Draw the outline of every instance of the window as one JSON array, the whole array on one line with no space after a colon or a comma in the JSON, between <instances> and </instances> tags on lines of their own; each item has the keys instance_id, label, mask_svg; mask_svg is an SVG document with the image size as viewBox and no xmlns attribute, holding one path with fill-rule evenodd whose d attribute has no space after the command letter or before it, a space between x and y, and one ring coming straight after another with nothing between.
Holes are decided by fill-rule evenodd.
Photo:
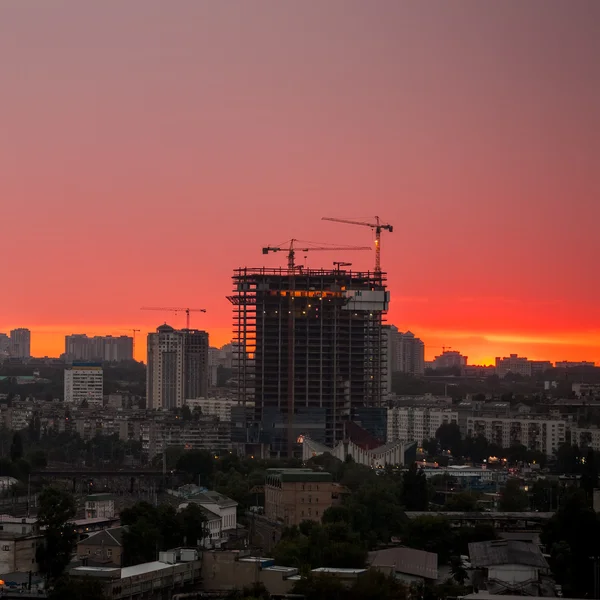
<instances>
[{"instance_id":1,"label":"window","mask_svg":"<svg viewBox=\"0 0 600 600\"><path fill-rule=\"evenodd\" d=\"M10 546L8 545L3 545L2 548L3 551L8 551L10 550Z\"/></svg>"},{"instance_id":2,"label":"window","mask_svg":"<svg viewBox=\"0 0 600 600\"><path fill-rule=\"evenodd\" d=\"M112 549L108 548L110 549L107 549L107 555L110 559L112 556Z\"/></svg>"}]
</instances>

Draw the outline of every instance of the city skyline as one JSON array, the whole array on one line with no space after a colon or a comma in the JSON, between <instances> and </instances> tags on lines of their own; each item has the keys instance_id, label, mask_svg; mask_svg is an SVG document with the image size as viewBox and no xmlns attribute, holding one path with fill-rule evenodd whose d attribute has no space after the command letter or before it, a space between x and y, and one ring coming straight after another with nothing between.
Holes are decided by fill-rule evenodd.
<instances>
[{"instance_id":1,"label":"city skyline","mask_svg":"<svg viewBox=\"0 0 600 600\"><path fill-rule=\"evenodd\" d=\"M392 297L387 322L424 339L427 361L450 345L481 365L512 353L538 360L600 360L600 285L593 275L598 246L595 228L599 215L600 80L595 62L600 50L596 29L600 8L596 2L543 1L424 6L390 2L333 1L323 5L284 5L268 2L205 5L185 0L167 9L152 0L120 6L117 20L110 6L66 2L50 6L3 5L0 9L0 50L12 59L0 65L4 85L1 152L3 168L0 191L6 200L4 244L13 251L4 272L16 292L2 296L0 332L24 326L32 330L32 355L59 355L67 334L118 335L139 328L136 358L145 357L145 335L163 321L182 329L186 315L146 315L138 309L147 304L206 307L207 314L193 314L191 327L208 331L215 347L231 340L231 310L227 299L234 267L284 266L284 255L262 256L261 248L294 237L321 243L364 245L372 241L367 230L320 221L323 216L350 218L373 213L396 227L383 235L382 260ZM356 269L373 268L372 252L298 255L298 262L330 268L334 260L349 260Z\"/></svg>"}]
</instances>

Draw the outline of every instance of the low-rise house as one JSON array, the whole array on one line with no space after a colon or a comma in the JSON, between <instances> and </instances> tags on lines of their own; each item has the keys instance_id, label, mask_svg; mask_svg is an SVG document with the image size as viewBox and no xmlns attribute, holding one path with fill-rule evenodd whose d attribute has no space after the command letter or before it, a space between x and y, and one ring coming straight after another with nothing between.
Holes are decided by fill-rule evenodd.
<instances>
[{"instance_id":1,"label":"low-rise house","mask_svg":"<svg viewBox=\"0 0 600 600\"><path fill-rule=\"evenodd\" d=\"M473 581L475 587L486 589L489 593L527 595L540 595L542 580L542 575L547 573L549 566L540 549L536 544L513 540L496 540L492 541L469 543L470 564L475 571Z\"/></svg>"},{"instance_id":2,"label":"low-rise house","mask_svg":"<svg viewBox=\"0 0 600 600\"><path fill-rule=\"evenodd\" d=\"M0 532L5 532L24 535L38 534L40 530L39 525L36 518L15 517L15 516L3 514L4 515L0 515Z\"/></svg>"},{"instance_id":3,"label":"low-rise house","mask_svg":"<svg viewBox=\"0 0 600 600\"><path fill-rule=\"evenodd\" d=\"M39 570L36 558L36 552L38 547L44 545L44 537L40 534L27 534L15 533L8 531L0 531L0 576L7 573L37 571Z\"/></svg>"},{"instance_id":4,"label":"low-rise house","mask_svg":"<svg viewBox=\"0 0 600 600\"><path fill-rule=\"evenodd\" d=\"M91 558L94 562L122 566L123 544L123 533L128 529L125 527L115 527L93 533L88 537L77 543L77 555L80 559Z\"/></svg>"},{"instance_id":5,"label":"low-rise house","mask_svg":"<svg viewBox=\"0 0 600 600\"><path fill-rule=\"evenodd\" d=\"M217 492L213 491L205 490L192 495L188 495L185 502L179 506L180 510L191 502L197 504L211 512L217 515L221 518L221 532L224 533L236 529L237 523L237 509L238 503L231 499Z\"/></svg>"},{"instance_id":6,"label":"low-rise house","mask_svg":"<svg viewBox=\"0 0 600 600\"><path fill-rule=\"evenodd\" d=\"M406 547L394 547L370 552L368 556L368 561L371 567L390 575L407 583L434 581L438 579L438 554Z\"/></svg>"}]
</instances>

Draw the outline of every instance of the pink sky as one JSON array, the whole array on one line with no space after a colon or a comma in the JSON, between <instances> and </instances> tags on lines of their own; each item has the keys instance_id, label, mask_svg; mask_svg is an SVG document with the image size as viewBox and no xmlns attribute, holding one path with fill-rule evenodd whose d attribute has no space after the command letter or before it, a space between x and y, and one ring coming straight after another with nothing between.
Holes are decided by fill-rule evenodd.
<instances>
[{"instance_id":1,"label":"pink sky","mask_svg":"<svg viewBox=\"0 0 600 600\"><path fill-rule=\"evenodd\" d=\"M293 237L316 242L365 245L373 241L369 230L319 221L322 216L361 217L377 214L395 225L394 234L384 235L382 262L388 273L393 302L388 320L423 337L430 357L448 344L479 363L515 351L533 358L600 360L600 284L597 275L600 178L600 4L595 0L529 0L430 2L340 0L293 2L246 0L219 2L138 0L88 3L66 0L43 3L24 0L0 5L0 187L3 253L0 331L23 325L33 329L33 354L59 354L65 332L118 333L136 326L146 331L166 320L180 327L185 317L139 311L141 305L197 306L209 312L193 316L192 325L209 329L214 344L227 342L232 319L227 300L233 267L285 264L283 254L263 257L261 248ZM333 260L351 260L357 269L373 265L371 252L308 254L309 267L330 266ZM141 336L136 353L142 359L146 346Z\"/></svg>"}]
</instances>

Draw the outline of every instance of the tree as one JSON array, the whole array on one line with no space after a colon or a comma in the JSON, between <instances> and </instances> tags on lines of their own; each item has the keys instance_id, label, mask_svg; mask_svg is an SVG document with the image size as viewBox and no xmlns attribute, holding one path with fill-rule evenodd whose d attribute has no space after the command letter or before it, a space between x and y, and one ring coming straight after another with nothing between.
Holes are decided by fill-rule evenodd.
<instances>
[{"instance_id":1,"label":"tree","mask_svg":"<svg viewBox=\"0 0 600 600\"><path fill-rule=\"evenodd\" d=\"M529 498L526 492L521 489L518 480L514 479L509 479L500 494L499 509L506 512L521 512L526 511L529 507Z\"/></svg>"},{"instance_id":2,"label":"tree","mask_svg":"<svg viewBox=\"0 0 600 600\"><path fill-rule=\"evenodd\" d=\"M438 443L437 439L433 438L423 441L422 447L425 453L429 456L435 456L438 452Z\"/></svg>"},{"instance_id":3,"label":"tree","mask_svg":"<svg viewBox=\"0 0 600 600\"><path fill-rule=\"evenodd\" d=\"M367 553L365 544L361 541L360 536L345 523L329 523L325 525L310 521L304 521L300 527L286 529L280 541L274 549L273 555L278 564L284 564L298 568L310 567L311 569L326 566L344 568L363 568L366 563Z\"/></svg>"},{"instance_id":4,"label":"tree","mask_svg":"<svg viewBox=\"0 0 600 600\"><path fill-rule=\"evenodd\" d=\"M107 600L103 592L103 586L100 580L87 577L81 578L75 578L68 576L62 576L56 582L48 597L51 600Z\"/></svg>"},{"instance_id":5,"label":"tree","mask_svg":"<svg viewBox=\"0 0 600 600\"><path fill-rule=\"evenodd\" d=\"M207 536L207 520L201 507L195 503L191 503L178 513L177 517L179 522L179 528L183 536L183 544L188 545L195 546Z\"/></svg>"},{"instance_id":6,"label":"tree","mask_svg":"<svg viewBox=\"0 0 600 600\"><path fill-rule=\"evenodd\" d=\"M10 449L10 456L12 461L15 462L23 456L23 444L21 435L19 432L15 432L13 438L12 443Z\"/></svg>"},{"instance_id":7,"label":"tree","mask_svg":"<svg viewBox=\"0 0 600 600\"><path fill-rule=\"evenodd\" d=\"M183 420L186 421L191 421L192 419L192 413L190 407L186 404L182 407L181 411L181 415Z\"/></svg>"},{"instance_id":8,"label":"tree","mask_svg":"<svg viewBox=\"0 0 600 600\"><path fill-rule=\"evenodd\" d=\"M455 555L450 558L450 565L452 577L460 586L464 585L468 575L462 560L460 556Z\"/></svg>"},{"instance_id":9,"label":"tree","mask_svg":"<svg viewBox=\"0 0 600 600\"><path fill-rule=\"evenodd\" d=\"M585 494L582 490L573 490L564 498L559 509L545 525L540 536L541 541L550 551L550 565L557 583L562 584L565 597L592 597L594 590L594 570L593 557L600 556L600 521L593 509L588 506Z\"/></svg>"},{"instance_id":10,"label":"tree","mask_svg":"<svg viewBox=\"0 0 600 600\"><path fill-rule=\"evenodd\" d=\"M467 436L464 441L463 450L463 455L468 458L469 458L474 462L482 462L490 456L489 449L489 444L486 438L482 434L475 437Z\"/></svg>"},{"instance_id":11,"label":"tree","mask_svg":"<svg viewBox=\"0 0 600 600\"><path fill-rule=\"evenodd\" d=\"M349 600L406 600L409 596L407 587L393 576L385 574L375 570L370 570L357 579L350 589Z\"/></svg>"},{"instance_id":12,"label":"tree","mask_svg":"<svg viewBox=\"0 0 600 600\"><path fill-rule=\"evenodd\" d=\"M583 463L582 468L581 487L585 492L587 497L588 505L593 506L593 490L598 487L598 465L596 461L594 449L588 449L585 457L582 461Z\"/></svg>"},{"instance_id":13,"label":"tree","mask_svg":"<svg viewBox=\"0 0 600 600\"><path fill-rule=\"evenodd\" d=\"M462 456L462 438L459 426L455 423L443 423L437 430L435 436L439 443L441 450L449 450L454 457Z\"/></svg>"},{"instance_id":14,"label":"tree","mask_svg":"<svg viewBox=\"0 0 600 600\"><path fill-rule=\"evenodd\" d=\"M408 522L405 533L403 537L403 542L406 546L438 554L440 564L447 562L449 558L454 540L453 533L448 520L442 517L430 516L427 515L412 519Z\"/></svg>"},{"instance_id":15,"label":"tree","mask_svg":"<svg viewBox=\"0 0 600 600\"><path fill-rule=\"evenodd\" d=\"M479 510L477 497L471 493L467 492L461 492L450 496L445 505L445 510L449 511L466 512L475 512Z\"/></svg>"},{"instance_id":16,"label":"tree","mask_svg":"<svg viewBox=\"0 0 600 600\"><path fill-rule=\"evenodd\" d=\"M44 530L45 545L38 548L36 555L41 570L46 574L47 580L54 581L59 578L70 561L76 538L71 521L76 513L75 501L70 494L54 488L45 488L39 495L38 523Z\"/></svg>"},{"instance_id":17,"label":"tree","mask_svg":"<svg viewBox=\"0 0 600 600\"><path fill-rule=\"evenodd\" d=\"M186 473L190 481L198 482L198 481L207 483L214 470L214 459L212 454L205 450L191 450L183 452L177 463L177 469Z\"/></svg>"},{"instance_id":18,"label":"tree","mask_svg":"<svg viewBox=\"0 0 600 600\"><path fill-rule=\"evenodd\" d=\"M422 469L418 469L417 464L413 463L409 469L403 474L401 500L401 503L407 511L424 511L428 510L429 502L429 492L426 477Z\"/></svg>"},{"instance_id":19,"label":"tree","mask_svg":"<svg viewBox=\"0 0 600 600\"><path fill-rule=\"evenodd\" d=\"M304 596L305 600L346 600L348 593L340 578L326 573L313 574L309 573L307 577L301 577L294 585L292 589L292 594L296 594Z\"/></svg>"},{"instance_id":20,"label":"tree","mask_svg":"<svg viewBox=\"0 0 600 600\"><path fill-rule=\"evenodd\" d=\"M546 479L537 479L534 483L531 490L531 503L533 509L544 512L549 512L553 510L557 503L558 495L558 485L553 483Z\"/></svg>"}]
</instances>

